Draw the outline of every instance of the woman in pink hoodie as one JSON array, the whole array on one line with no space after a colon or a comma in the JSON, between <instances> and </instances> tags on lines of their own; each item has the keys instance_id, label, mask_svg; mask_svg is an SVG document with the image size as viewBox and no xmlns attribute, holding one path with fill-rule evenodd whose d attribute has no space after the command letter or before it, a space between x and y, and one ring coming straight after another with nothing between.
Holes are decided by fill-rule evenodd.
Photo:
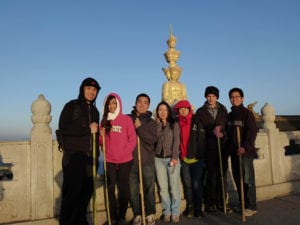
<instances>
[{"instance_id":1,"label":"woman in pink hoodie","mask_svg":"<svg viewBox=\"0 0 300 225\"><path fill-rule=\"evenodd\" d=\"M106 171L108 183L108 188L107 186L110 214L112 225L120 225L125 224L125 218L129 200L129 175L133 159L133 152L136 146L136 134L134 125L130 117L122 113L122 103L118 94L114 93L110 93L104 100L104 111L100 126L100 144L103 145L103 137L105 137L106 163ZM115 193L115 186L118 190L118 197Z\"/></svg>"}]
</instances>

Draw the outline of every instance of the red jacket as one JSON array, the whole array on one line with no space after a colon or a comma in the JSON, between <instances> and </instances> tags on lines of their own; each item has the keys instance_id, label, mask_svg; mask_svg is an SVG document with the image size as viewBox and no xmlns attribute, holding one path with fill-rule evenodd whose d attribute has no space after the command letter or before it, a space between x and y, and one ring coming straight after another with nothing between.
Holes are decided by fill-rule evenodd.
<instances>
[{"instance_id":1,"label":"red jacket","mask_svg":"<svg viewBox=\"0 0 300 225\"><path fill-rule=\"evenodd\" d=\"M181 159L185 158L187 156L188 140L189 142L191 123L192 125L192 117L193 113L191 104L186 100L181 100L174 106L174 110L177 111L179 120L180 130L180 152L181 150L180 157ZM189 108L189 113L187 116L183 116L179 115L179 112L178 112L180 108Z\"/></svg>"}]
</instances>

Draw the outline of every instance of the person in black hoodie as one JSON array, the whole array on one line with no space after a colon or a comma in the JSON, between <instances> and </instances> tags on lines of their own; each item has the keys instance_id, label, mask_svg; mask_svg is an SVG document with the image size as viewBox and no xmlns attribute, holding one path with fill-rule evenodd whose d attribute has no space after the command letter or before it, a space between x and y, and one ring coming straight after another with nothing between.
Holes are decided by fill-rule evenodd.
<instances>
[{"instance_id":1,"label":"person in black hoodie","mask_svg":"<svg viewBox=\"0 0 300 225\"><path fill-rule=\"evenodd\" d=\"M257 127L256 123L255 118L252 112L243 105L244 97L243 91L239 88L232 88L229 92L229 96L231 104L232 104L231 111L228 116L228 133L229 141L228 145L230 150L232 171L235 183L237 188L240 204L241 205L241 194L240 171L240 164L239 156L241 156L243 181L245 207L244 216L251 216L257 213L256 194L255 174L254 169L253 160L257 155L256 153L255 142L257 134ZM237 206L236 210L241 212L241 207L238 207ZM240 135L238 140L238 130L240 131Z\"/></svg>"},{"instance_id":2,"label":"person in black hoodie","mask_svg":"<svg viewBox=\"0 0 300 225\"><path fill-rule=\"evenodd\" d=\"M61 113L59 120L59 127L62 137L62 142L63 156L62 161L63 177L62 192L61 207L59 219L59 225L88 225L86 214L87 208L93 193L93 183L92 166L93 160L92 155L93 141L92 134L98 134L99 112L94 104L100 89L98 82L94 79L89 77L83 80L80 87L78 98L70 101L66 103ZM97 159L99 155L99 147L98 138L96 138L96 145Z\"/></svg>"}]
</instances>

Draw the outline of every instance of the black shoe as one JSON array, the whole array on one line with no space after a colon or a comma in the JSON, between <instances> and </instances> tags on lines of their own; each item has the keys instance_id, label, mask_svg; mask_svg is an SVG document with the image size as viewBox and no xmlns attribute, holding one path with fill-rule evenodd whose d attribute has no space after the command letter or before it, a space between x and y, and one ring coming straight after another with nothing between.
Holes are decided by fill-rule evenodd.
<instances>
[{"instance_id":1,"label":"black shoe","mask_svg":"<svg viewBox=\"0 0 300 225\"><path fill-rule=\"evenodd\" d=\"M202 211L194 211L194 217L200 219L204 218L202 217L204 216Z\"/></svg>"},{"instance_id":2,"label":"black shoe","mask_svg":"<svg viewBox=\"0 0 300 225\"><path fill-rule=\"evenodd\" d=\"M213 205L205 207L206 212L211 213L217 212L217 208L216 205Z\"/></svg>"},{"instance_id":3,"label":"black shoe","mask_svg":"<svg viewBox=\"0 0 300 225\"><path fill-rule=\"evenodd\" d=\"M233 211L234 210L230 208L229 205L226 205L226 213L232 213ZM218 210L223 212L224 210L223 205L219 204L218 203L217 208Z\"/></svg>"},{"instance_id":4,"label":"black shoe","mask_svg":"<svg viewBox=\"0 0 300 225\"><path fill-rule=\"evenodd\" d=\"M124 218L120 218L117 223L117 225L125 225L126 223L125 219Z\"/></svg>"},{"instance_id":5,"label":"black shoe","mask_svg":"<svg viewBox=\"0 0 300 225\"><path fill-rule=\"evenodd\" d=\"M182 214L184 215L182 216L191 217L193 216L193 212L192 205L188 204Z\"/></svg>"},{"instance_id":6,"label":"black shoe","mask_svg":"<svg viewBox=\"0 0 300 225\"><path fill-rule=\"evenodd\" d=\"M112 220L111 223L111 225L117 225L118 223L118 221L116 220ZM107 221L102 225L109 225L108 221Z\"/></svg>"}]
</instances>

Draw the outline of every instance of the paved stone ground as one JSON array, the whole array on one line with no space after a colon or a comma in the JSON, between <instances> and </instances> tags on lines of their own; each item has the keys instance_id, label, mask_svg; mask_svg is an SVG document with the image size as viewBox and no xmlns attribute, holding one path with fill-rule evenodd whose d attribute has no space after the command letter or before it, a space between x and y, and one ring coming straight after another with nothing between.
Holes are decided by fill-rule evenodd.
<instances>
[{"instance_id":1,"label":"paved stone ground","mask_svg":"<svg viewBox=\"0 0 300 225\"><path fill-rule=\"evenodd\" d=\"M236 225L240 224L255 225L281 225L285 224L292 225L300 225L300 194L292 194L292 195L281 197L279 197L269 200L258 202L258 213L250 217L246 217L246 222L242 222L242 218L240 214L234 213L229 214L225 215L224 213L220 212L212 214L208 214L206 213L203 219L187 218L181 218L179 225L194 225L198 224L205 225ZM166 225L161 222L157 222L156 225Z\"/></svg>"},{"instance_id":2,"label":"paved stone ground","mask_svg":"<svg viewBox=\"0 0 300 225\"><path fill-rule=\"evenodd\" d=\"M292 194L287 196L279 197L269 200L258 202L258 214L251 217L246 217L246 222L242 222L241 214L233 213L225 215L223 212L219 212L212 214L205 214L204 218L200 219L190 218L185 218L181 217L180 221L177 225L218 225L237 225L241 224L254 225L282 225L286 224L291 225L300 225L300 194ZM8 225L58 225L58 221L55 219L51 219L49 220L43 220L32 222L26 222L12 223ZM100 218L97 224L102 225L103 216L103 212L96 216ZM167 224L157 220L155 225L165 225ZM131 209L128 210L130 213Z\"/></svg>"}]
</instances>

